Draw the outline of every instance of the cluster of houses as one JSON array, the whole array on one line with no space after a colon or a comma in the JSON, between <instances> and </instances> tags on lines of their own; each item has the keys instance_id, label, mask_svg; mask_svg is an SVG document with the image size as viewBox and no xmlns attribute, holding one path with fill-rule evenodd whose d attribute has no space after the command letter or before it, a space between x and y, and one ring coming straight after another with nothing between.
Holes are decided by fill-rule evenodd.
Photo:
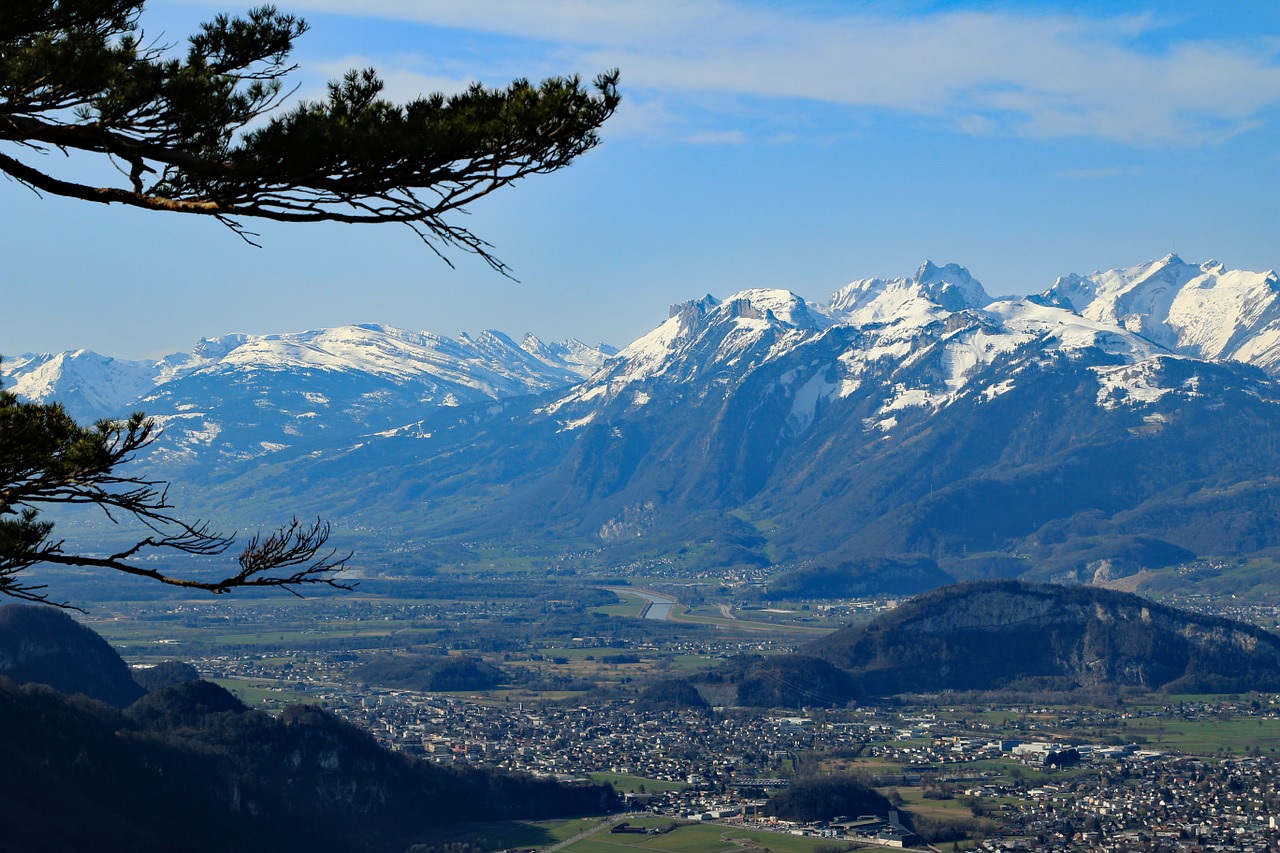
<instances>
[{"instance_id":1,"label":"cluster of houses","mask_svg":"<svg viewBox=\"0 0 1280 853\"><path fill-rule=\"evenodd\" d=\"M793 769L796 751L853 746L860 741L866 727L817 728L790 718L747 715L713 716L693 711L634 712L628 699L589 705L527 707L518 703L483 704L433 696L388 693L363 699L359 707L340 712L397 748L448 763L471 763L569 778L592 773L620 774L704 790L727 790L737 787L776 784L780 775Z\"/></svg>"},{"instance_id":2,"label":"cluster of houses","mask_svg":"<svg viewBox=\"0 0 1280 853\"><path fill-rule=\"evenodd\" d=\"M1280 849L1280 830L1277 826L1280 809L1280 761L1270 755L1213 761L1189 756L1141 754L1135 753L1084 777L1031 789L1015 807L1004 807L1001 822L1007 831L982 842L986 850L1066 851L1084 849L1116 853L1124 851L1160 851L1164 853L1211 853L1215 851L1241 851L1259 853Z\"/></svg>"}]
</instances>

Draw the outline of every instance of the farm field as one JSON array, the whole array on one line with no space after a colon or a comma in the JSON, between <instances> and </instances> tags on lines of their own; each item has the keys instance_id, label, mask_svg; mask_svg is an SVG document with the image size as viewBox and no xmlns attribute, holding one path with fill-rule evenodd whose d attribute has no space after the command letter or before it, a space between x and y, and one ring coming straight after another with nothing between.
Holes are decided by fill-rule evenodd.
<instances>
[{"instance_id":1,"label":"farm field","mask_svg":"<svg viewBox=\"0 0 1280 853\"><path fill-rule=\"evenodd\" d=\"M680 824L670 831L659 835L614 834L603 828L589 837L561 849L570 853L639 853L643 851L664 851L668 853L734 853L738 851L771 851L775 853L813 853L820 848L832 848L832 841L824 839L803 837L786 833L699 823L695 824ZM640 818L629 820L632 826L661 828L671 824L669 820ZM857 849L873 852L892 849L877 847L860 847Z\"/></svg>"}]
</instances>

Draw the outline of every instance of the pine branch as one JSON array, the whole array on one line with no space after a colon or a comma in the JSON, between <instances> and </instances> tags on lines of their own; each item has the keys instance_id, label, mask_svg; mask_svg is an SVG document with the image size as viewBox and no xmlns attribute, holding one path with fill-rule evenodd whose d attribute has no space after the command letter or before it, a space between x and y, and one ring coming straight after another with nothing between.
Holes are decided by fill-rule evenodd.
<instances>
[{"instance_id":1,"label":"pine branch","mask_svg":"<svg viewBox=\"0 0 1280 853\"><path fill-rule=\"evenodd\" d=\"M321 585L348 590L355 585L339 577L351 555L342 556L326 546L331 531L328 523L318 520L309 526L296 520L266 537L255 535L238 557L238 572L212 581L179 575L139 560L166 551L194 557L215 557L228 551L236 537L216 533L206 521L186 521L173 513L164 482L118 471L158 437L154 423L139 413L124 421L103 420L89 428L79 425L57 405L21 402L12 393L0 392L0 594L28 601L48 601L45 585L25 584L19 573L41 564L105 569L170 585L222 594L241 587L279 587L298 595L298 587ZM53 523L39 519L39 509L52 505L87 505L99 508L112 522L130 518L145 525L153 533L112 554L67 553L65 541L52 539Z\"/></svg>"},{"instance_id":2,"label":"pine branch","mask_svg":"<svg viewBox=\"0 0 1280 853\"><path fill-rule=\"evenodd\" d=\"M240 18L218 16L192 37L185 58L171 58L164 46L142 44L138 22L142 2L96 2L101 18L46 0L30 0L15 19L0 22L0 141L24 150L48 148L89 153L122 163L120 184L97 186L63 178L17 156L0 153L0 170L37 191L94 202L214 217L256 246L240 219L257 218L281 222L396 223L406 225L442 259L442 246L475 255L505 275L508 269L490 253L490 245L446 218L499 188L529 176L556 171L599 143L598 129L618 107L617 71L602 75L588 88L577 78L552 78L536 86L519 79L502 91L476 86L450 98L436 93L399 106L380 98L384 84L372 70L353 71L331 84L325 101L301 103L249 132L244 129L281 107L293 42L307 31L305 22L264 6Z\"/></svg>"}]
</instances>

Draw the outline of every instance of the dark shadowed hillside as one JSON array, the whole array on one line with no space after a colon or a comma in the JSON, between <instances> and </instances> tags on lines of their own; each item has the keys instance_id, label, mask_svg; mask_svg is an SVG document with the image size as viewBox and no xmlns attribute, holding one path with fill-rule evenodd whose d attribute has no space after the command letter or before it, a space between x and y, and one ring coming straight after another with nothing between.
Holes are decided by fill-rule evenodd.
<instances>
[{"instance_id":1,"label":"dark shadowed hillside","mask_svg":"<svg viewBox=\"0 0 1280 853\"><path fill-rule=\"evenodd\" d=\"M149 694L125 712L82 698L71 699L41 685L18 686L0 679L0 726L13 735L0 742L0 782L6 792L6 807L24 819L7 825L0 851L173 850L177 838L182 849L194 851L401 851L442 827L466 822L542 817L597 812L613 805L613 791L603 786L572 786L494 772L445 768L385 750L367 734L315 707L292 706L279 718L248 710L224 689L205 682L187 682Z\"/></svg>"},{"instance_id":2,"label":"dark shadowed hillside","mask_svg":"<svg viewBox=\"0 0 1280 853\"><path fill-rule=\"evenodd\" d=\"M1178 610L1126 593L1091 587L1069 587L1010 581L980 581L944 587L916 597L868 624L846 628L803 647L800 654L755 663L737 677L740 703L758 705L838 704L859 697L942 691L1025 690L1065 691L1123 687L1155 691L1224 692L1280 689L1280 637L1248 624Z\"/></svg>"},{"instance_id":3,"label":"dark shadowed hillside","mask_svg":"<svg viewBox=\"0 0 1280 853\"><path fill-rule=\"evenodd\" d=\"M360 666L354 673L354 678L362 683L427 692L471 691L488 689L502 682L506 676L501 670L479 658L442 655L398 654L383 654Z\"/></svg>"},{"instance_id":4,"label":"dark shadowed hillside","mask_svg":"<svg viewBox=\"0 0 1280 853\"><path fill-rule=\"evenodd\" d=\"M67 614L50 607L24 604L0 605L0 674L19 684L34 682L48 685L66 694L80 693L111 705L123 708L144 694L144 689L133 680L128 666L101 636L78 623Z\"/></svg>"},{"instance_id":5,"label":"dark shadowed hillside","mask_svg":"<svg viewBox=\"0 0 1280 853\"><path fill-rule=\"evenodd\" d=\"M447 768L384 749L370 735L314 706L290 706L279 718L248 709L224 688L175 672L160 681L170 681L122 710L85 697L92 691L102 693L99 670L128 676L127 666L99 636L56 611L25 606L0 608L9 630L4 636L6 660L20 660L26 687L0 676L0 779L7 813L23 815L22 821L7 821L0 851L168 850L213 851L401 851L442 827L466 822L548 817L603 811L615 805L609 786L577 786L493 771ZM55 682L73 698L45 686ZM143 691L130 679L136 696Z\"/></svg>"},{"instance_id":6,"label":"dark shadowed hillside","mask_svg":"<svg viewBox=\"0 0 1280 853\"><path fill-rule=\"evenodd\" d=\"M792 821L831 821L840 816L885 814L893 807L885 797L860 781L849 776L823 776L802 779L769 799L766 809L768 814Z\"/></svg>"}]
</instances>

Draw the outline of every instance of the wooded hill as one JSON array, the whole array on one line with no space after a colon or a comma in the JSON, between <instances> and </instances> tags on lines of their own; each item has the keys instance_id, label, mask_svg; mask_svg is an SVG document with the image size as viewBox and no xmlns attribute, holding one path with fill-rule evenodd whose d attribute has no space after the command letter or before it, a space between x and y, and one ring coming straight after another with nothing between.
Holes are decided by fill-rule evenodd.
<instances>
[{"instance_id":1,"label":"wooded hill","mask_svg":"<svg viewBox=\"0 0 1280 853\"><path fill-rule=\"evenodd\" d=\"M0 674L0 727L10 735L0 741L0 784L5 792L6 812L23 818L6 822L0 852L110 850L155 851L403 851L442 827L461 823L601 812L616 805L612 787L597 785L577 786L484 770L448 768L384 749L368 734L318 708L296 704L277 717L249 709L225 689L205 681L190 681L163 687L120 709L82 695L70 697L39 682L20 685ZM104 693L98 685L78 685L66 676L92 669L80 650L104 641L63 614L44 608L12 604L0 609L0 626L37 626L29 636L0 628L0 649L37 645L62 650L42 656L44 670L68 693ZM6 652L0 652L0 673L19 674ZM29 666L19 672L23 681L42 682L41 674ZM115 656L115 665L128 677L127 667Z\"/></svg>"},{"instance_id":2,"label":"wooded hill","mask_svg":"<svg viewBox=\"0 0 1280 853\"><path fill-rule=\"evenodd\" d=\"M1063 586L1010 581L979 581L940 588L916 597L867 624L848 627L802 647L797 654L760 660L714 676L735 683L738 704L756 706L834 705L861 698L945 691L1023 691L1028 692L1130 689L1173 692L1234 692L1280 690L1280 637L1247 623L1174 609L1128 593L1087 586Z\"/></svg>"}]
</instances>

